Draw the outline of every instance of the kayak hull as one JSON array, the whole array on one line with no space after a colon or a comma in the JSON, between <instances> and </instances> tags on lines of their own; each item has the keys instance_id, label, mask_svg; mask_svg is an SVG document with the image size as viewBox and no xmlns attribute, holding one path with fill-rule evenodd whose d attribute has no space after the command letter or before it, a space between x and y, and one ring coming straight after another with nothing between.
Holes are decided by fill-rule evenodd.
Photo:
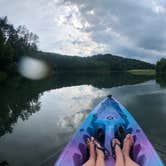
<instances>
[{"instance_id":1,"label":"kayak hull","mask_svg":"<svg viewBox=\"0 0 166 166\"><path fill-rule=\"evenodd\" d=\"M56 160L55 166L81 166L87 161L88 157L88 152L86 143L86 139L91 136L94 136L97 128L101 128L105 131L105 136L104 147L109 151L109 155L105 161L106 166L114 166L115 162L112 156L111 140L115 137L115 132L118 126L123 125L128 133L132 134L134 138L134 143L133 148L131 154L132 159L136 162L141 166L164 166L160 158L148 139L147 138L143 131L133 117L127 110L125 107L120 104L117 100L110 96L105 99L92 110L88 116L77 130L66 147L65 148L57 161Z\"/></svg>"}]
</instances>

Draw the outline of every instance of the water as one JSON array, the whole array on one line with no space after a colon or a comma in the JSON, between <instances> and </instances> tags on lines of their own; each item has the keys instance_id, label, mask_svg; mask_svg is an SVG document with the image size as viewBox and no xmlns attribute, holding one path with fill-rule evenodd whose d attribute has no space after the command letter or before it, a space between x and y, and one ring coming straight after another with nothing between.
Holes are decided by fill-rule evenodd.
<instances>
[{"instance_id":1,"label":"water","mask_svg":"<svg viewBox=\"0 0 166 166\"><path fill-rule=\"evenodd\" d=\"M92 108L109 94L111 94L120 101L123 105L127 107L143 129L155 147L165 164L166 162L166 133L165 129L166 123L166 88L164 88L164 83L161 78L156 81L155 78L139 76L134 76L127 74L115 73L110 75L98 74L87 74L75 75L63 74L57 75L53 78L49 78L42 81L31 81L24 79L17 78L10 80L4 85L0 85L0 161L7 161L10 166L23 166L52 165L57 158L60 152L67 143L73 133L88 114Z\"/></svg>"}]
</instances>

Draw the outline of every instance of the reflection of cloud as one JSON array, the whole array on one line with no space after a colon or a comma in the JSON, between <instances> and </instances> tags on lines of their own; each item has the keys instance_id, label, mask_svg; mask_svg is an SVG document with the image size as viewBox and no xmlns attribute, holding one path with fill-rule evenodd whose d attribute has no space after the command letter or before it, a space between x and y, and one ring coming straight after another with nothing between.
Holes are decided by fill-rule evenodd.
<instances>
[{"instance_id":1,"label":"reflection of cloud","mask_svg":"<svg viewBox=\"0 0 166 166\"><path fill-rule=\"evenodd\" d=\"M41 103L40 107L40 111L37 117L37 122L41 121L41 124L48 126L53 126L54 130L58 133L73 132L80 124L85 118L91 109L96 106L97 103L94 102L94 100L99 99L103 99L107 93L99 89L92 86L87 85L83 85L81 86L76 86L63 88L52 90L45 92L41 95L39 100ZM44 121L45 119L49 119L49 121Z\"/></svg>"},{"instance_id":2,"label":"reflection of cloud","mask_svg":"<svg viewBox=\"0 0 166 166\"><path fill-rule=\"evenodd\" d=\"M87 112L85 111L83 112L79 112L74 114L74 115L66 117L62 119L59 119L57 122L57 126L60 127L63 132L69 131L67 132L71 131L73 132L76 128L77 130L77 128L82 120L84 120L85 116L86 118Z\"/></svg>"},{"instance_id":3,"label":"reflection of cloud","mask_svg":"<svg viewBox=\"0 0 166 166\"><path fill-rule=\"evenodd\" d=\"M90 108L91 108L92 100L96 98L105 96L105 93L104 93L100 90L91 86L85 85L81 86L67 87L64 88L48 91L43 94L40 98L41 104L41 109L44 110L51 110L56 112L56 117L62 117L75 114L75 113L82 112L82 110L86 110Z\"/></svg>"},{"instance_id":4,"label":"reflection of cloud","mask_svg":"<svg viewBox=\"0 0 166 166\"><path fill-rule=\"evenodd\" d=\"M143 83L130 86L122 86L114 88L107 89L103 88L104 89L99 89L89 85L85 85L79 86L68 87L52 90L45 92L42 94L39 100L41 102L40 107L40 111L37 118L38 124L41 120L41 124L51 127L56 131L56 134L71 133L73 133L79 126L93 108L104 99L107 95L111 94L121 102L124 103L128 103L129 99L130 101L133 96L143 95L158 91L160 88L159 86L155 84L155 81L150 81Z\"/></svg>"}]
</instances>

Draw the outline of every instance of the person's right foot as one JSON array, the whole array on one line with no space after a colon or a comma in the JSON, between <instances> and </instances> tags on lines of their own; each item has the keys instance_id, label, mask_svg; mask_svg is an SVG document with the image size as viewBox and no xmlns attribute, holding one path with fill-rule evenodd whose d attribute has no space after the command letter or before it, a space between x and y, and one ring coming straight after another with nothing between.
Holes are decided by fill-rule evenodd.
<instances>
[{"instance_id":1,"label":"person's right foot","mask_svg":"<svg viewBox=\"0 0 166 166\"><path fill-rule=\"evenodd\" d=\"M113 155L117 156L121 153L122 153L121 149L120 145L121 147L120 141L118 139L114 138L113 140L112 138L112 148L113 146L115 153L114 151L115 154Z\"/></svg>"},{"instance_id":2,"label":"person's right foot","mask_svg":"<svg viewBox=\"0 0 166 166\"><path fill-rule=\"evenodd\" d=\"M104 159L105 158L104 153L100 144L96 141L95 140L96 149L97 157L100 158Z\"/></svg>"},{"instance_id":3,"label":"person's right foot","mask_svg":"<svg viewBox=\"0 0 166 166\"><path fill-rule=\"evenodd\" d=\"M127 134L127 135L124 140L123 146L123 150L121 151L123 151L123 155L126 157L128 157L130 153L131 148L134 142L133 136L131 134Z\"/></svg>"}]
</instances>

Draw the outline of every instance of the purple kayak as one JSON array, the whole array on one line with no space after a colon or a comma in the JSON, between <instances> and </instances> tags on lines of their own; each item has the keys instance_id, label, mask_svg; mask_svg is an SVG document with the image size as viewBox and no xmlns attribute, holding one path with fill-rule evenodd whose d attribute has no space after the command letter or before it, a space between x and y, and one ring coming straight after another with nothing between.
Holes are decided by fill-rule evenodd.
<instances>
[{"instance_id":1,"label":"purple kayak","mask_svg":"<svg viewBox=\"0 0 166 166\"><path fill-rule=\"evenodd\" d=\"M112 156L111 140L115 137L116 129L117 131L118 126L124 126L126 133L131 133L134 137L134 143L131 154L132 159L136 162L141 166L164 166L164 165L154 148L150 142L147 138L143 131L133 117L127 110L124 106L123 106L116 100L110 96L105 99L92 110L89 115L84 121L75 133L65 148L57 161L56 161L54 166L81 166L87 161L88 157L88 152L86 143L86 139L91 136L95 136L95 133L98 128L102 128L105 134L104 141L104 147L108 150L109 154L105 160L106 166L114 166L115 164L114 158Z\"/></svg>"}]
</instances>

